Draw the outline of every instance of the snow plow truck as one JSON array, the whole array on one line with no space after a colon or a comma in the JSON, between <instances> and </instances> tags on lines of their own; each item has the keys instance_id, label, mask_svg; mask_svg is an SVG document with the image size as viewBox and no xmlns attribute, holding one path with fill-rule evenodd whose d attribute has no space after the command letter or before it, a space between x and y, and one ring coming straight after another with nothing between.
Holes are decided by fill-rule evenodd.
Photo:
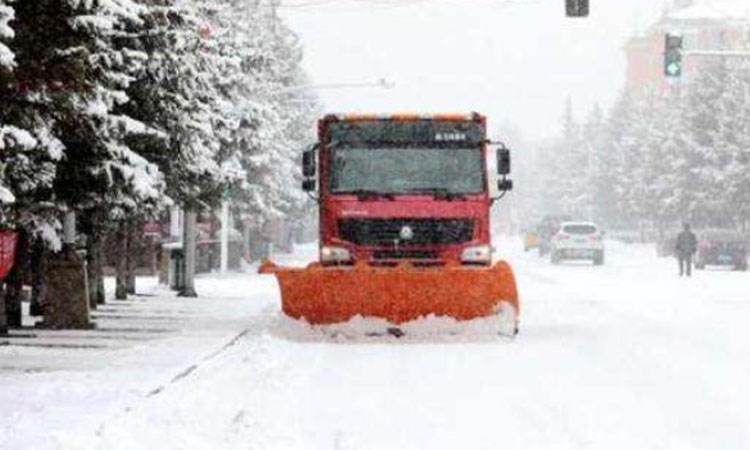
<instances>
[{"instance_id":1,"label":"snow plow truck","mask_svg":"<svg viewBox=\"0 0 750 450\"><path fill-rule=\"evenodd\" d=\"M501 144L493 144L487 138L485 117L477 113L435 115L402 114L380 115L327 115L318 122L318 143L303 153L303 189L311 193L316 191L319 204L319 260L305 268L282 268L268 261L260 266L260 273L274 273L279 283L284 315L316 325L338 324L356 317L384 319L396 329L423 318L445 318L461 322L482 319L501 335L515 335L518 331L519 303L514 274L506 261L493 262L490 235L490 205L514 186L510 178L510 152ZM496 146L498 198L491 196L487 154L491 146Z\"/></svg>"}]
</instances>

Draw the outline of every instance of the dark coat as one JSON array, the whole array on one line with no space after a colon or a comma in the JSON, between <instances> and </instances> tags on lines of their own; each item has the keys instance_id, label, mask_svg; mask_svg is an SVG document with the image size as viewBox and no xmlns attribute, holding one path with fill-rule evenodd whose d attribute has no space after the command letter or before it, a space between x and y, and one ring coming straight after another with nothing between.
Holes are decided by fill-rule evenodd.
<instances>
[{"instance_id":1,"label":"dark coat","mask_svg":"<svg viewBox=\"0 0 750 450\"><path fill-rule=\"evenodd\" d=\"M688 257L694 254L697 250L697 240L696 235L692 232L688 230L684 230L679 233L677 237L675 247L677 257Z\"/></svg>"}]
</instances>

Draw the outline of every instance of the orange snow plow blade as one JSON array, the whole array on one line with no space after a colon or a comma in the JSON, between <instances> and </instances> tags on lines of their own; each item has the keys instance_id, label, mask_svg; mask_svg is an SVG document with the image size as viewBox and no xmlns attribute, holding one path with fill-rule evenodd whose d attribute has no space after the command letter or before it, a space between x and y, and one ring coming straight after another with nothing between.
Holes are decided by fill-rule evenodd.
<instances>
[{"instance_id":1,"label":"orange snow plow blade","mask_svg":"<svg viewBox=\"0 0 750 450\"><path fill-rule=\"evenodd\" d=\"M271 263L264 263L258 272L275 274L279 282L282 299L282 309L285 314L296 319L303 319L312 324L329 324L345 322L356 316L382 318L394 324L400 324L431 315L452 317L457 320L470 320L496 314L501 303L507 303L513 306L517 314L519 310L518 294L512 268L505 262L498 262L492 267L483 267L452 265L433 267L415 267L408 263L403 263L395 267L379 267L360 262L353 267L324 267L315 262L306 268L280 268Z\"/></svg>"}]
</instances>

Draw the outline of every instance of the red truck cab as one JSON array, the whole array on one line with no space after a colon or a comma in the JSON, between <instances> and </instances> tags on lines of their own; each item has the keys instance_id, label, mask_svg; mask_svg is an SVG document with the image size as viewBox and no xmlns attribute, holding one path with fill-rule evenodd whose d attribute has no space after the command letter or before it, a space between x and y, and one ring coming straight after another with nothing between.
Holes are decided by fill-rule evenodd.
<instances>
[{"instance_id":1,"label":"red truck cab","mask_svg":"<svg viewBox=\"0 0 750 450\"><path fill-rule=\"evenodd\" d=\"M320 260L323 265L346 265L361 261L373 264L392 265L406 259L417 265L441 265L447 263L489 265L492 259L489 214L491 204L487 160L486 118L478 113L448 115L326 115L318 124L318 143L303 155L304 190L319 190ZM512 189L512 181L505 179L510 170L510 152L502 146L497 153L500 192Z\"/></svg>"}]
</instances>

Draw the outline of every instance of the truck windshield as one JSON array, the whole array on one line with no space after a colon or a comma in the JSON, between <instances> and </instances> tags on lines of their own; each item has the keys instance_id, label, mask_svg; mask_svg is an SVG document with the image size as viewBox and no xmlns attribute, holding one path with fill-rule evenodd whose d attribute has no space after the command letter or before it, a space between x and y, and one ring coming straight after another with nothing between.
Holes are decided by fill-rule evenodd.
<instances>
[{"instance_id":1,"label":"truck windshield","mask_svg":"<svg viewBox=\"0 0 750 450\"><path fill-rule=\"evenodd\" d=\"M340 147L333 150L331 156L331 170L330 187L332 193L339 193L369 191L381 193L426 193L437 192L453 194L469 194L484 192L483 168L480 148L354 148Z\"/></svg>"}]
</instances>

